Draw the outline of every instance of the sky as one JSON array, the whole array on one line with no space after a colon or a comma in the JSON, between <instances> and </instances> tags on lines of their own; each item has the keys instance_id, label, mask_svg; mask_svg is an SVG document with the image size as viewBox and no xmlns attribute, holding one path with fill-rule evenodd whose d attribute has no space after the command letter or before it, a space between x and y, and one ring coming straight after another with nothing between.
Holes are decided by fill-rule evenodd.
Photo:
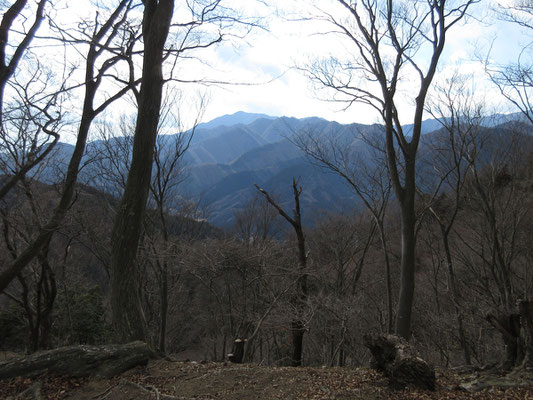
<instances>
[{"instance_id":1,"label":"sky","mask_svg":"<svg viewBox=\"0 0 533 400\"><path fill-rule=\"evenodd\" d=\"M331 35L323 36L315 34L330 28L316 21L297 21L295 15L310 12L312 8L305 8L308 1L270 1L268 6L257 5L257 11L265 15L269 30L256 30L242 41L223 43L207 55L212 73L221 79L243 84L214 86L208 89L210 101L203 120L208 121L219 116L240 111L269 114L275 116L290 116L299 117L317 116L343 123L369 123L380 122L376 111L360 105L351 106L348 110L344 110L344 105L327 101L328 95L314 88L309 79L292 67L303 65L307 62L331 55L353 52L353 48L341 44L339 39ZM502 111L509 111L496 89L489 85L478 57L486 57L490 48L490 58L492 62L500 64L515 60L522 48L533 39L516 26L496 19L488 6L488 0L483 0L471 8L472 17L467 19L467 23L457 25L449 31L445 52L442 57L437 78L447 75L457 68L463 74L472 74L472 86L479 89L494 107ZM331 0L317 0L318 6L327 7ZM500 7L493 2L492 7Z\"/></svg>"},{"instance_id":2,"label":"sky","mask_svg":"<svg viewBox=\"0 0 533 400\"><path fill-rule=\"evenodd\" d=\"M329 56L346 57L355 54L353 45L342 41L338 36L319 34L332 29L330 25L313 18L304 18L319 14L318 8L342 17L347 13L335 0L225 0L220 4L227 4L245 15L260 16L263 29L258 28L241 38L231 37L217 45L198 52L196 60L187 60L178 66L176 73L182 79L217 81L231 84L201 85L185 84L180 86L183 91L181 116L189 115L186 126L195 120L194 108L199 96L205 96L208 100L201 122L206 122L220 116L240 111L301 118L315 116L344 123L371 123L381 122L376 111L366 106L355 104L346 109L344 104L332 102L332 94L320 90L297 68ZM487 0L481 0L470 9L471 15L465 23L454 26L448 33L446 49L442 56L435 83L449 76L458 68L460 73L471 74L471 89L477 96L484 97L497 112L513 111L489 82L479 58L487 57L490 48L490 62L496 64L505 64L516 60L521 50L532 42L533 37L515 25L496 19L491 9L498 9L498 4ZM83 17L91 19L86 12L95 8L81 5L85 2L109 5L113 0L64 0L55 10L60 24L74 23ZM403 87L399 104L402 123L409 124L412 110L411 87L416 87L417 81L409 73L402 76ZM65 58L70 65L83 66L83 61L74 61L63 54L62 46L55 48L46 43L42 48L48 58L47 66L57 62L59 70ZM174 21L179 23L184 3L177 1ZM79 83L83 81L83 69L78 67L72 78ZM43 34L46 37L46 26L42 26ZM505 4L515 0L499 0ZM199 3L206 0L195 0Z\"/></svg>"}]
</instances>

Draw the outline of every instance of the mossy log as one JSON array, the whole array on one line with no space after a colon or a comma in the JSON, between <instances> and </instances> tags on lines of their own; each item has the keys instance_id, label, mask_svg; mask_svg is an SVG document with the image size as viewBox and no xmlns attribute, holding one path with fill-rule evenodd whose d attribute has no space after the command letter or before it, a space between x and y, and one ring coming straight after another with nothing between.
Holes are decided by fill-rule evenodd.
<instances>
[{"instance_id":1,"label":"mossy log","mask_svg":"<svg viewBox=\"0 0 533 400\"><path fill-rule=\"evenodd\" d=\"M26 356L15 358L8 361L0 362L0 379L7 379L17 377L34 377L46 373L75 377L96 376L106 378L110 378L134 367L147 364L153 353L145 342L136 341L126 344L116 344L96 346L82 345L64 347L46 351L39 352Z\"/></svg>"},{"instance_id":2,"label":"mossy log","mask_svg":"<svg viewBox=\"0 0 533 400\"><path fill-rule=\"evenodd\" d=\"M373 367L383 372L389 379L389 383L393 388L402 389L406 387L414 387L426 390L435 390L436 380L434 367L429 364L419 356L412 346L403 338L395 335L387 334L368 334L364 336L364 345L369 348L373 356Z\"/></svg>"}]
</instances>

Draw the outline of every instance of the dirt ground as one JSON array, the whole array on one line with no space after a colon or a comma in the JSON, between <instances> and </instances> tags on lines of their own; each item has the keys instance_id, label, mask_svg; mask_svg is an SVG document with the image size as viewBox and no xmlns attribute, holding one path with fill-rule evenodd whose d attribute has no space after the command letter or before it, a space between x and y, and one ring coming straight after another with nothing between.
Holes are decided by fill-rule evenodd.
<instances>
[{"instance_id":1,"label":"dirt ground","mask_svg":"<svg viewBox=\"0 0 533 400\"><path fill-rule=\"evenodd\" d=\"M39 398L46 399L93 400L130 400L215 399L248 400L275 399L369 399L533 399L533 387L500 389L490 388L472 394L460 389L461 377L448 371L438 371L438 389L434 392L409 390L399 391L391 391L387 386L387 381L381 374L366 368L278 368L253 365L240 365L225 363L213 363L175 362L164 360L151 361L147 367L134 369L110 380L102 379L71 379L55 376L47 376L34 380L20 378L0 381L0 399L13 400Z\"/></svg>"}]
</instances>

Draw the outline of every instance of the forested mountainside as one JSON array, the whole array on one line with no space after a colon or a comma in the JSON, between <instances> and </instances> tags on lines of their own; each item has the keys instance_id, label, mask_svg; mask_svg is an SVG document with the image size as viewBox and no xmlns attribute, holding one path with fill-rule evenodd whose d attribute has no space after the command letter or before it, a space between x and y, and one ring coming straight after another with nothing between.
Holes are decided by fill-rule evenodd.
<instances>
[{"instance_id":1,"label":"forested mountainside","mask_svg":"<svg viewBox=\"0 0 533 400\"><path fill-rule=\"evenodd\" d=\"M240 397L263 397L462 398L528 397L533 386L533 254L530 241L533 230L533 115L532 44L526 40L532 32L533 0L511 0L494 4L477 0L393 1L254 2L230 1L119 0L112 2L86 2L78 8L47 0L0 2L0 357L13 359L0 362L0 397L71 398L89 388L88 398ZM290 380L301 380L303 372L319 377L308 387L272 384L278 370L294 366ZM305 116L301 119L240 112L201 123L205 115L218 115L240 109ZM176 363L171 356L202 362L206 368ZM333 105L346 125L320 118L333 113ZM471 374L463 383L454 371ZM216 382L202 378L217 373Z\"/></svg>"},{"instance_id":2,"label":"forested mountainside","mask_svg":"<svg viewBox=\"0 0 533 400\"><path fill-rule=\"evenodd\" d=\"M239 113L218 118L208 123L200 124L194 133L190 131L159 137L158 142L162 158L170 159L184 140L190 141L190 146L180 158L180 162L172 172L174 181L180 184L174 189L177 203L185 201L199 202L202 217L215 226L230 228L235 222L235 213L244 209L256 193L255 184L275 193L282 204L289 206L292 198L291 186L292 178L297 178L304 189L301 199L305 225L312 225L320 212L325 210L345 212L362 206L360 199L344 179L307 154L302 147L307 139L318 137L331 148L338 147L352 164L349 168L374 168L383 161L373 148L383 133L381 125L341 124L317 118L300 119L283 117L271 117L261 114ZM91 143L85 158L86 164L82 173L82 181L116 196L120 194L125 181L128 159L131 155L131 138L114 136L104 140L97 140ZM35 178L50 183L61 180L73 147L66 144L60 144L56 152ZM422 142L422 158L431 159L432 136L436 137L443 126L438 120L425 120L423 133L430 136ZM498 125L503 127L515 120L522 120L520 114L487 116L482 123L485 130ZM430 179L432 166L420 171L420 180ZM487 146L507 146L504 137L498 142Z\"/></svg>"},{"instance_id":3,"label":"forested mountainside","mask_svg":"<svg viewBox=\"0 0 533 400\"><path fill-rule=\"evenodd\" d=\"M288 359L287 325L292 303L287 294L298 275L298 253L291 227L251 184L261 185L288 214L294 209L293 177L298 177L300 207L306 226L308 293L303 316L308 330L305 350L307 364L358 364L365 360L362 333L391 329L399 283L399 218L379 154L372 151L371 141L380 126L345 126L313 119L318 126L293 119L258 119L250 125L237 125L237 131L261 137L251 126L293 126L291 133L305 132L288 140L282 133L279 141L252 148L228 164L188 163L190 176L209 168L226 171L223 177L212 177L206 189L219 213L233 216L224 233L208 224L211 213L205 214L196 201L179 193L188 184L181 182L165 204L156 201L162 195L153 187L138 256L143 269L144 305L153 342L171 352L190 350L197 358L219 360L225 358L231 338L256 336L248 357L284 366ZM449 135L442 129L425 134L420 156L420 192L417 203L419 221L416 281L418 293L413 324L418 346L429 360L442 365L497 363L504 355L501 335L486 318L505 321L516 300L532 290L529 243L533 208L531 155L532 137L528 127L519 122L480 128L474 136L465 136L450 149ZM2 301L2 347L22 350L45 348L61 344L106 342L111 332L104 310L108 293L111 222L117 202L115 196L88 186L79 186L68 217L48 248L12 286ZM35 235L35 230L58 201L56 186L26 179L2 201L4 263ZM310 161L311 147L303 140L317 139L316 132L331 145L343 145L335 151L348 152L354 164L338 164L338 173ZM357 194L349 181L356 182L362 193ZM203 139L192 146L199 153ZM356 133L365 132L364 142ZM167 326L162 334L162 318ZM211 131L210 141L218 137Z\"/></svg>"}]
</instances>

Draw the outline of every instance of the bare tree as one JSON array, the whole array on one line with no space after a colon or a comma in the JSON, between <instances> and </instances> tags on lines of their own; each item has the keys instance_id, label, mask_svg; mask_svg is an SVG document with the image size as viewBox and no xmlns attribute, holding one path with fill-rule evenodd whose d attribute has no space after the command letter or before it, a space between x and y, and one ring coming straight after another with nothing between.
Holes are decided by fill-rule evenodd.
<instances>
[{"instance_id":1,"label":"bare tree","mask_svg":"<svg viewBox=\"0 0 533 400\"><path fill-rule=\"evenodd\" d=\"M266 240L274 238L278 235L280 230L277 211L268 205L268 202L258 193L247 202L242 209L234 212L235 218L235 224L234 229L238 237L248 245L253 245Z\"/></svg>"},{"instance_id":2,"label":"bare tree","mask_svg":"<svg viewBox=\"0 0 533 400\"><path fill-rule=\"evenodd\" d=\"M49 259L50 242L47 242L38 255L36 261L27 272L18 274L17 279L19 290L5 291L1 293L23 309L29 332L29 352L34 352L41 348L47 348L49 344L49 338L52 325L52 313L57 292L55 274ZM15 205L1 209L3 228L3 235L4 245L10 256L15 260L18 256L19 248L24 247L31 239L32 234L41 227L42 211L39 202L47 195L43 189L40 194L28 179L22 178L19 183L16 195L17 201Z\"/></svg>"},{"instance_id":3,"label":"bare tree","mask_svg":"<svg viewBox=\"0 0 533 400\"><path fill-rule=\"evenodd\" d=\"M294 143L315 163L329 171L339 175L353 190L373 219L378 230L384 258L387 293L387 307L388 311L387 328L389 332L393 332L393 307L391 273L391 264L389 253L386 226L387 207L389 202L392 187L388 176L387 165L384 158L383 144L376 132L357 132L362 136L352 135L346 138L342 135L328 134L318 134L303 131L297 134L293 139Z\"/></svg>"},{"instance_id":4,"label":"bare tree","mask_svg":"<svg viewBox=\"0 0 533 400\"><path fill-rule=\"evenodd\" d=\"M0 187L0 199L4 197L26 174L47 157L59 140L58 128L57 124L61 117L60 109L54 107L61 88L53 88L50 77L35 55L31 56L31 45L40 26L45 17L45 10L48 4L48 0L37 1L35 6L28 5L26 0L17 0L7 8L0 24L0 154L0 169L6 175ZM22 23L22 31L18 26L22 20L31 20L29 27ZM25 70L31 70L31 73L20 73ZM10 92L6 99L6 88Z\"/></svg>"},{"instance_id":5,"label":"bare tree","mask_svg":"<svg viewBox=\"0 0 533 400\"><path fill-rule=\"evenodd\" d=\"M431 214L440 234L447 273L448 285L455 312L460 343L463 350L465 363L470 366L471 362L470 346L467 341L463 312L462 297L456 275L456 268L450 242L452 233L460 210L464 202L463 189L467 181L468 176L476 160L477 153L474 149L482 144L481 123L483 116L483 105L477 103L467 86L469 77L454 74L444 85L435 87L435 95L428 103L428 112L442 125L442 129L432 133L428 140L426 160L421 161L428 166L429 175L435 178L435 189L429 200L428 209Z\"/></svg>"},{"instance_id":6,"label":"bare tree","mask_svg":"<svg viewBox=\"0 0 533 400\"><path fill-rule=\"evenodd\" d=\"M87 45L88 49L85 58L85 74L82 86L85 90L83 98L83 105L78 127L76 143L70 160L62 187L62 193L58 204L50 217L39 233L24 250L20 252L17 258L3 268L0 274L0 291L4 290L14 278L18 275L49 241L64 219L73 200L77 179L89 132L93 120L111 104L129 91L133 82L119 88L113 93L109 93L98 105L94 104L100 91L100 87L117 64L121 62L129 63L128 52L132 52L132 42L137 38L127 29L123 29L129 12L132 6L132 0L122 0L112 12L102 19L102 14L98 14L93 24L82 24L81 38L75 37L73 32L61 30L62 38L66 43ZM113 42L119 37L118 44ZM126 33L124 37L120 35Z\"/></svg>"},{"instance_id":7,"label":"bare tree","mask_svg":"<svg viewBox=\"0 0 533 400\"><path fill-rule=\"evenodd\" d=\"M156 274L159 285L160 305L159 322L160 320L158 346L159 352L166 353L166 341L169 294L169 280L170 270L172 266L169 255L177 253L172 250L176 247L171 238L170 214L178 215L179 203L175 200L180 197L178 191L179 186L185 178L182 159L183 155L187 150L193 137L195 129L205 109L204 97L200 99L197 117L193 123L193 127L190 131L183 127L183 122L179 120L179 116L170 114L170 106L177 104L171 100L176 98L168 97L162 111L169 110L162 117L162 121L179 129L171 140L168 136L158 136L154 152L154 172L150 189L150 199L155 205L155 215L153 225L158 226L162 239L163 251L157 250L160 239L158 235L147 238L150 244L157 273Z\"/></svg>"},{"instance_id":8,"label":"bare tree","mask_svg":"<svg viewBox=\"0 0 533 400\"><path fill-rule=\"evenodd\" d=\"M333 25L334 32L345 37L354 49L353 59L345 60L332 59L328 62L317 63L307 70L311 79L326 88L333 90L336 95L335 100L346 102L347 107L354 103L364 103L378 111L384 123L385 144L389 174L400 209L402 230L401 271L401 281L395 332L407 339L411 336L411 320L415 286L416 210L415 210L417 153L421 137L422 121L426 98L445 47L448 31L465 17L470 8L477 0L458 2L442 0L424 2L378 1L365 0L360 2L335 1L344 12L342 16L322 12L322 19ZM405 102L407 93L413 96L414 108L410 117L400 112L400 101ZM412 124L412 131L406 132L404 125L409 119Z\"/></svg>"},{"instance_id":9,"label":"bare tree","mask_svg":"<svg viewBox=\"0 0 533 400\"><path fill-rule=\"evenodd\" d=\"M173 23L174 7L174 0L143 0L144 8L142 30L144 45L141 86L140 90L135 92L138 110L132 153L131 166L115 220L112 235L111 285L113 317L113 322L120 340L146 339L147 335L146 323L143 315L137 283L139 274L135 262L152 174L152 166L159 119L163 86L166 80L180 80L173 75L179 60L196 50L210 47L222 41L224 37L223 30L229 27L241 24L239 17L232 14L230 9L222 5L220 0L212 2L195 1L187 2L186 7L180 9L188 20ZM174 63L168 62L170 69L170 77L163 77L163 63L170 58ZM207 25L219 28L214 35L200 30ZM168 36L172 39L169 47L165 46ZM244 26L254 26L245 22Z\"/></svg>"},{"instance_id":10,"label":"bare tree","mask_svg":"<svg viewBox=\"0 0 533 400\"><path fill-rule=\"evenodd\" d=\"M335 214L327 213L318 220L308 236L309 246L312 250L311 255L314 267L310 272L316 282L320 282L320 294L313 296L313 302L317 304L317 310L313 317L316 326L325 333L323 342L319 342L322 347L325 343L329 343L330 353L322 362L334 366L335 362L339 366L343 366L349 356L349 340L361 333L355 331L353 321L356 325L361 321L353 319L355 314L362 309L355 312L354 299L364 291L366 285L361 284L363 269L369 275L368 261L375 239L377 229L374 219L364 211L357 214ZM316 349L313 354L321 354L320 350Z\"/></svg>"},{"instance_id":11,"label":"bare tree","mask_svg":"<svg viewBox=\"0 0 533 400\"><path fill-rule=\"evenodd\" d=\"M298 185L298 181L294 179L292 184L295 206L292 217L287 214L273 199L265 190L256 185L257 190L264 195L266 199L293 228L297 237L298 254L297 291L292 302L295 309L295 315L291 322L292 347L293 347L292 361L292 366L302 366L303 339L306 329L305 322L303 318L303 312L308 296L308 290L307 257L305 239L302 223L300 205L300 197L302 190Z\"/></svg>"},{"instance_id":12,"label":"bare tree","mask_svg":"<svg viewBox=\"0 0 533 400\"><path fill-rule=\"evenodd\" d=\"M523 124L500 126L497 130L486 130L484 144L486 149L483 155L485 160L472 163L467 183L463 189L466 202L470 209L470 215L464 217L462 221L463 226L461 230L456 229L461 246L457 252L458 264L463 265L465 278L470 277L469 284L472 290L482 294L484 305L491 310L486 316L488 321L501 333L506 346L507 354L503 366L510 369L523 360L519 341L520 329L515 326L517 317L516 303L519 298L528 298L527 288L530 284L527 277L522 271L527 268L527 261L521 257L523 246L527 246L523 240L527 233L528 216L531 211L518 178L530 152L529 138L522 130ZM478 141L472 143L470 152L475 151Z\"/></svg>"},{"instance_id":13,"label":"bare tree","mask_svg":"<svg viewBox=\"0 0 533 400\"><path fill-rule=\"evenodd\" d=\"M533 103L530 98L533 94L533 72L532 51L531 42L520 51L515 62L501 65L494 65L489 63L488 59L490 52L484 62L486 71L492 81L499 90L502 95L521 111L522 114L533 124ZM496 13L500 18L504 20L522 27L529 35L533 30L533 25L531 21L533 16L533 1L529 0L513 0L510 5L505 5L497 4Z\"/></svg>"},{"instance_id":14,"label":"bare tree","mask_svg":"<svg viewBox=\"0 0 533 400\"><path fill-rule=\"evenodd\" d=\"M34 20L29 29L23 33L22 38L19 43L13 43L9 41L10 34L15 33L13 25L17 19L31 18L28 16L24 15L24 9L27 4L27 0L16 0L4 13L0 26L0 120L2 120L2 108L4 101L5 90L9 80L17 70L18 66L28 49L36 34L36 33L45 17L45 10L48 0L41 0L37 2L37 6L34 13ZM9 53L13 55L8 59ZM14 51L9 48L14 46Z\"/></svg>"},{"instance_id":15,"label":"bare tree","mask_svg":"<svg viewBox=\"0 0 533 400\"><path fill-rule=\"evenodd\" d=\"M185 108L183 94L174 87L168 86L160 110L161 115L158 125L158 134L154 147L152 174L147 203L148 211L144 217L138 255L141 264L144 268L138 282L140 287L148 288L151 294L144 294L143 310L152 316L152 320L158 320L159 328L158 349L165 353L169 291L176 282L170 277L179 275L177 263L179 234L194 236L190 228L194 223L184 223L187 217L197 217L189 214L191 201L180 194L180 186L186 177L183 155L188 149L196 128L205 110L207 100L203 94L198 97L195 111ZM94 185L101 187L104 192L110 193L115 197L102 200L108 202L109 209L116 212L115 198L123 195L131 164L135 125L135 119L123 114L117 123L108 117L98 127L98 139L91 143L88 150L90 161L88 165L89 172L87 178ZM182 114L191 114L193 121L185 121L187 116ZM193 128L186 129L189 123ZM160 309L154 311L157 305ZM158 289L153 289L154 284Z\"/></svg>"}]
</instances>

